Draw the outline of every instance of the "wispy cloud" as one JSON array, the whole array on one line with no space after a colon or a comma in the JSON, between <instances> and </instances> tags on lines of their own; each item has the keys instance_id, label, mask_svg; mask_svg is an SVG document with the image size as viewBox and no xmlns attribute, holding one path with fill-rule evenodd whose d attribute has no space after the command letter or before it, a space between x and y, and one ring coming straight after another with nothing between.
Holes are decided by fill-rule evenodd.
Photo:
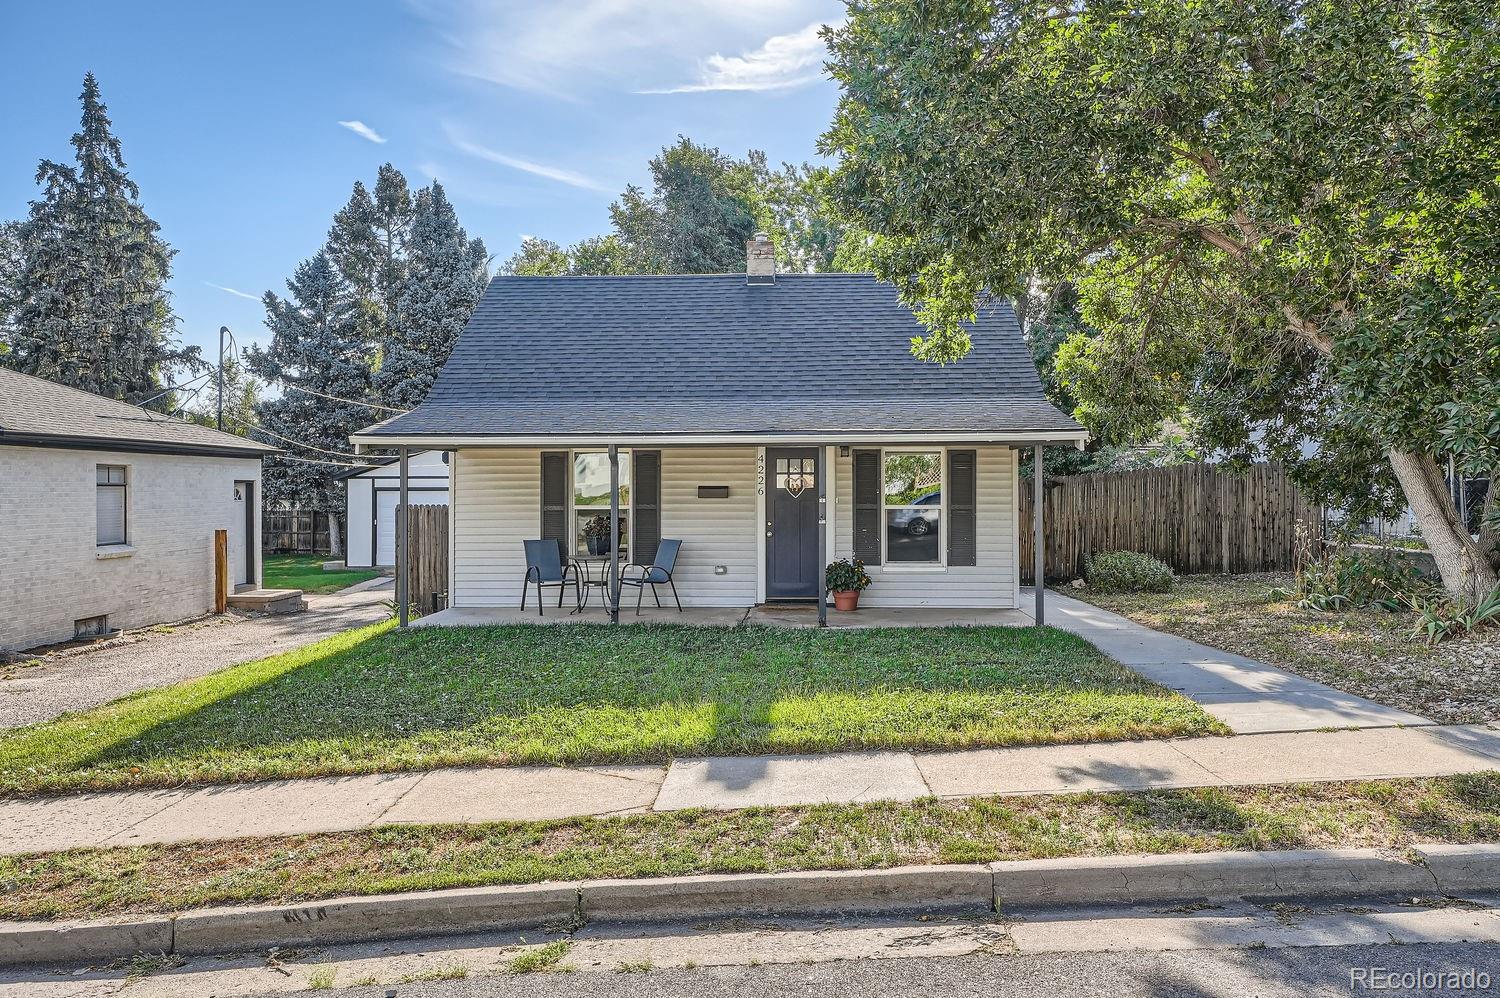
<instances>
[{"instance_id":1,"label":"wispy cloud","mask_svg":"<svg viewBox=\"0 0 1500 998\"><path fill-rule=\"evenodd\" d=\"M695 82L669 88L640 91L644 93L684 93L718 91L754 92L790 89L818 81L822 76L822 64L826 50L820 35L823 23L813 23L797 31L770 37L759 47L736 56L725 56L717 52L703 60L699 68L699 79Z\"/></svg>"},{"instance_id":2,"label":"wispy cloud","mask_svg":"<svg viewBox=\"0 0 1500 998\"><path fill-rule=\"evenodd\" d=\"M556 96L576 96L601 86L631 91L660 87L706 73L711 67L697 58L701 53L741 51L819 15L837 18L841 5L835 0L569 0L565 3L519 3L506 0L407 0L408 5L427 22L442 47L434 58L447 70L504 86ZM733 58L726 60L725 71L734 73ZM739 59L750 59L757 52L748 52Z\"/></svg>"},{"instance_id":3,"label":"wispy cloud","mask_svg":"<svg viewBox=\"0 0 1500 998\"><path fill-rule=\"evenodd\" d=\"M259 295L244 292L234 288L205 281L203 283L209 287L234 296L254 301L260 301L261 299Z\"/></svg>"},{"instance_id":4,"label":"wispy cloud","mask_svg":"<svg viewBox=\"0 0 1500 998\"><path fill-rule=\"evenodd\" d=\"M609 193L613 192L613 188L597 180L572 170L540 163L518 157L474 143L457 134L450 126L448 134L456 149L473 157L580 189Z\"/></svg>"},{"instance_id":5,"label":"wispy cloud","mask_svg":"<svg viewBox=\"0 0 1500 998\"><path fill-rule=\"evenodd\" d=\"M340 126L373 143L382 144L388 140L372 128L359 120L341 120L337 122Z\"/></svg>"}]
</instances>

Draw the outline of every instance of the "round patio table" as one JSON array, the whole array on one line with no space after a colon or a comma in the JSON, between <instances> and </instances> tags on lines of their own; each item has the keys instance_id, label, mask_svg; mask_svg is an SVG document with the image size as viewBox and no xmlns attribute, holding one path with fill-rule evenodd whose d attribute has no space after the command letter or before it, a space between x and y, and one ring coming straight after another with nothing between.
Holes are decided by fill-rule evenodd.
<instances>
[{"instance_id":1,"label":"round patio table","mask_svg":"<svg viewBox=\"0 0 1500 998\"><path fill-rule=\"evenodd\" d=\"M582 599L578 607L570 613L581 613L588 605L591 591L596 588L600 591L600 597L606 612L611 608L609 588L609 572L610 554L576 554L572 559L579 572L582 591ZM626 552L621 551L614 553L622 572L626 559Z\"/></svg>"}]
</instances>

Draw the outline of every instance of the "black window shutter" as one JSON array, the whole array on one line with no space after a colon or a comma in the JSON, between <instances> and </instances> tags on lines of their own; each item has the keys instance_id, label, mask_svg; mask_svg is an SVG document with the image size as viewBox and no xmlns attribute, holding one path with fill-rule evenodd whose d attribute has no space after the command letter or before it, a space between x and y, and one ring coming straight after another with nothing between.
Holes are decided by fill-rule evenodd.
<instances>
[{"instance_id":1,"label":"black window shutter","mask_svg":"<svg viewBox=\"0 0 1500 998\"><path fill-rule=\"evenodd\" d=\"M632 563L650 565L654 560L661 537L661 451L634 450L632 454L631 513L634 520L633 531Z\"/></svg>"},{"instance_id":2,"label":"black window shutter","mask_svg":"<svg viewBox=\"0 0 1500 998\"><path fill-rule=\"evenodd\" d=\"M973 450L955 450L948 453L947 480L944 485L948 521L948 565L953 566L975 566L977 562L977 453Z\"/></svg>"},{"instance_id":3,"label":"black window shutter","mask_svg":"<svg viewBox=\"0 0 1500 998\"><path fill-rule=\"evenodd\" d=\"M567 451L543 451L540 460L541 496L541 539L553 539L558 542L562 560L565 564L572 555L572 538L568 523L569 487L569 461Z\"/></svg>"},{"instance_id":4,"label":"black window shutter","mask_svg":"<svg viewBox=\"0 0 1500 998\"><path fill-rule=\"evenodd\" d=\"M883 516L881 505L881 479L880 452L876 450L854 450L853 457L854 509L853 518L853 556L868 565L879 565L881 561L881 523Z\"/></svg>"}]
</instances>

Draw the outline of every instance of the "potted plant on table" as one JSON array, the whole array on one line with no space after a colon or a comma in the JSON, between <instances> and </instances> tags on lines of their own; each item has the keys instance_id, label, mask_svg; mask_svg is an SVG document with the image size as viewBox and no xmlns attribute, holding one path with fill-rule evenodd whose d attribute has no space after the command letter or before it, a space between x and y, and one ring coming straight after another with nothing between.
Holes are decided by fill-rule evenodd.
<instances>
[{"instance_id":1,"label":"potted plant on table","mask_svg":"<svg viewBox=\"0 0 1500 998\"><path fill-rule=\"evenodd\" d=\"M608 513L602 513L592 517L586 522L583 531L588 552L592 555L600 555L608 553L610 544L610 519Z\"/></svg>"},{"instance_id":2,"label":"potted plant on table","mask_svg":"<svg viewBox=\"0 0 1500 998\"><path fill-rule=\"evenodd\" d=\"M858 609L859 594L873 582L860 559L841 559L827 565L825 573L826 586L834 595L835 609L842 611L853 611Z\"/></svg>"}]
</instances>

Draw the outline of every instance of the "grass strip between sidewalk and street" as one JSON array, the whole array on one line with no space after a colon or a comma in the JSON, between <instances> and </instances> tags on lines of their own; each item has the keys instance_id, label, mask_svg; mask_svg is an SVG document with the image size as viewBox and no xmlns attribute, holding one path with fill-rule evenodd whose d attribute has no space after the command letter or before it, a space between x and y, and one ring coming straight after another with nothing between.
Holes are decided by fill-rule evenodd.
<instances>
[{"instance_id":1,"label":"grass strip between sidewalk and street","mask_svg":"<svg viewBox=\"0 0 1500 998\"><path fill-rule=\"evenodd\" d=\"M395 631L388 622L0 736L0 796L17 796L90 790L152 788L475 765L665 762L675 756L1030 745L1228 733L1226 729L1185 696L1147 681L1074 635L1048 628L963 627L826 631L756 627L526 625Z\"/></svg>"},{"instance_id":2,"label":"grass strip between sidewalk and street","mask_svg":"<svg viewBox=\"0 0 1500 998\"><path fill-rule=\"evenodd\" d=\"M304 902L335 897L474 886L696 874L865 869L936 863L966 863L1056 857L1335 847L1403 849L1422 844L1500 842L1500 774L1492 772L1450 777L1264 787L1219 788L813 806L728 812L688 811L540 822L389 827L363 831L150 846L81 849L0 859L0 919L51 919L178 911L213 905Z\"/></svg>"}]
</instances>

